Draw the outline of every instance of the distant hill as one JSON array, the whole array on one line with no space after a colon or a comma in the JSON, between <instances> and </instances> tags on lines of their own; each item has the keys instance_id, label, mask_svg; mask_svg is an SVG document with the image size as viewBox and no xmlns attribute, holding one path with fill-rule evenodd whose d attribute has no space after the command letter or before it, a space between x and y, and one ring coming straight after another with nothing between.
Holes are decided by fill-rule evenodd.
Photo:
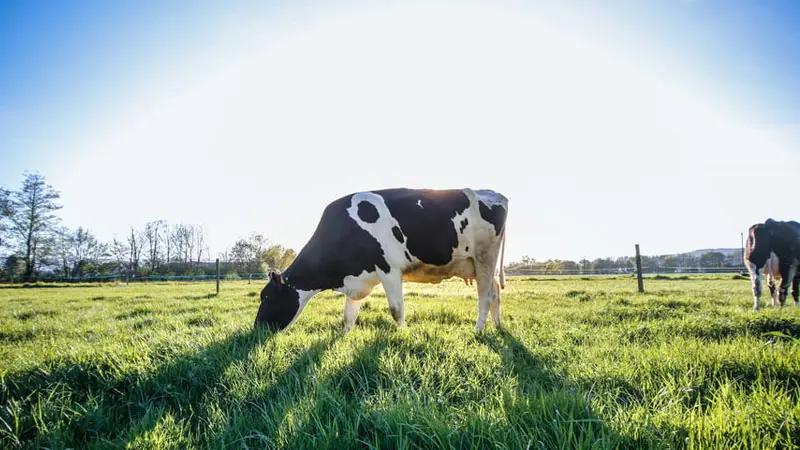
<instances>
[{"instance_id":1,"label":"distant hill","mask_svg":"<svg viewBox=\"0 0 800 450\"><path fill-rule=\"evenodd\" d=\"M741 253L741 248L714 248L712 249L703 249L695 250L690 252L679 254L682 255L688 255L694 257L700 257L705 254L711 252L718 252L723 254L727 257L735 256L738 257Z\"/></svg>"}]
</instances>

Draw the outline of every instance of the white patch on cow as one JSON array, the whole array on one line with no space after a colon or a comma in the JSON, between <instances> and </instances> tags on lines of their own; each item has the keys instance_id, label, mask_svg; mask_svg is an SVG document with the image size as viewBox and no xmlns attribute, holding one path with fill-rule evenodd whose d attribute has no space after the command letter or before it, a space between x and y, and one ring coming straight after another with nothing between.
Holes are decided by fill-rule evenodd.
<instances>
[{"instance_id":1,"label":"white patch on cow","mask_svg":"<svg viewBox=\"0 0 800 450\"><path fill-rule=\"evenodd\" d=\"M342 287L334 289L336 291L342 293L352 300L360 300L368 296L376 285L381 282L377 270L372 272L363 271L362 273L356 276L349 275L344 278Z\"/></svg>"},{"instance_id":2,"label":"white patch on cow","mask_svg":"<svg viewBox=\"0 0 800 450\"><path fill-rule=\"evenodd\" d=\"M405 235L402 243L399 242L394 235L392 228L396 226L400 230L400 225L390 212L384 200L380 195L370 192L364 192L353 195L351 201L351 205L347 210L348 214L359 226L366 231L377 240L383 251L384 257L390 268L397 268L401 271L407 267L410 263L405 256L408 241ZM379 216L377 221L373 223L364 222L358 215L358 204L364 201L369 202L377 209Z\"/></svg>"},{"instance_id":3,"label":"white patch on cow","mask_svg":"<svg viewBox=\"0 0 800 450\"><path fill-rule=\"evenodd\" d=\"M420 208L424 209L424 207L423 207L421 199L418 199L417 203L416 203Z\"/></svg>"}]
</instances>

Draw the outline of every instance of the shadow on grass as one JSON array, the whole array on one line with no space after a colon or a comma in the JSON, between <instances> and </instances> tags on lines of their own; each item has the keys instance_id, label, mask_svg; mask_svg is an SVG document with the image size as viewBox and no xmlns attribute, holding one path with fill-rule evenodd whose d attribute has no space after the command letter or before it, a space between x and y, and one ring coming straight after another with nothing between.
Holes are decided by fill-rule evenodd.
<instances>
[{"instance_id":1,"label":"shadow on grass","mask_svg":"<svg viewBox=\"0 0 800 450\"><path fill-rule=\"evenodd\" d=\"M503 366L513 374L518 383L515 394L505 400L505 406L508 428L513 429L515 437L527 442L527 447L556 448L641 448L647 445L643 442L638 442L618 434L593 412L588 402L588 394L569 385L562 375L554 372L521 341L505 328L492 333L478 336L477 340L490 348L500 356Z\"/></svg>"},{"instance_id":2,"label":"shadow on grass","mask_svg":"<svg viewBox=\"0 0 800 450\"><path fill-rule=\"evenodd\" d=\"M389 349L400 350L399 360L418 357L422 347L404 344L394 332L380 333L356 350L351 361L322 376L315 371L322 354L305 362L298 360L299 369L291 368L268 390L245 401L247 408L236 421L230 422L225 436L218 436L215 444L224 447L238 445L251 447L324 449L371 448L640 448L643 444L620 436L592 411L583 393L565 386L561 377L553 373L512 334L505 332L479 336L478 340L497 352L505 370L512 372L519 384L502 395L501 405L484 403L488 400L468 394L462 398L450 398L442 403L432 392L423 387L423 380L393 377L391 369L382 365L382 355ZM261 417L261 423L253 423L253 417ZM436 357L435 351L421 356Z\"/></svg>"},{"instance_id":3,"label":"shadow on grass","mask_svg":"<svg viewBox=\"0 0 800 450\"><path fill-rule=\"evenodd\" d=\"M153 372L116 374L115 369L106 362L68 364L51 370L39 368L5 377L0 387L0 419L12 427L0 433L0 446L5 448L23 445L39 447L83 447L99 441L115 446L134 430L139 434L148 432L139 422L154 415L154 411L169 411L180 417L189 417L195 427L202 419L203 411L196 410L205 395L216 390L227 367L237 361L247 358L252 350L273 337L271 331L259 330L239 331L193 354L178 357L159 366Z\"/></svg>"},{"instance_id":4,"label":"shadow on grass","mask_svg":"<svg viewBox=\"0 0 800 450\"><path fill-rule=\"evenodd\" d=\"M636 448L640 444L618 435L589 408L586 393L567 386L562 376L552 371L515 336L505 331L479 335L474 343L484 345L499 355L502 367L518 381L516 386L486 386L464 396L439 402L421 381L405 375L402 386L380 362L389 347L402 362L411 358L438 358L447 346L427 341L409 346L395 331L380 332L356 350L350 361L324 374L317 373L324 355L339 334L325 335L291 356L291 364L276 373L266 389L245 394L243 398L224 398L229 389L224 373L232 364L250 359L252 352L274 336L269 331L240 331L193 354L173 359L150 372L116 377L108 375L110 368L77 364L46 371L38 369L6 379L0 387L0 406L12 407L0 410L0 417L8 423L15 423L6 413L14 409L27 412L15 439L0 440L3 448L23 445L41 447L83 447L100 442L113 447L146 445L161 423L178 423L176 436L188 441L172 443L178 446L296 448L498 448ZM490 405L482 396L483 389L504 393ZM250 375L257 375L265 369L259 363L242 368ZM63 409L53 408L52 396L68 398ZM52 409L34 420L32 411L43 407Z\"/></svg>"}]
</instances>

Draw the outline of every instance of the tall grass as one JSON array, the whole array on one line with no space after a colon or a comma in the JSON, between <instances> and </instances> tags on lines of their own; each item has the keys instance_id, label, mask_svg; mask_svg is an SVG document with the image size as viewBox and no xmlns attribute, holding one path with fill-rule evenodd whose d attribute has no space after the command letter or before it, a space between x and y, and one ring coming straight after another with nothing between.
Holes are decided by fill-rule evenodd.
<instances>
[{"instance_id":1,"label":"tall grass","mask_svg":"<svg viewBox=\"0 0 800 450\"><path fill-rule=\"evenodd\" d=\"M635 294L635 281L628 278L511 279L502 297L504 329L475 334L476 290L454 281L435 286L406 284L407 328L397 329L378 290L362 309L357 326L347 334L341 333L343 297L332 294L318 296L289 331L277 334L251 330L261 286L244 282L225 282L220 297L211 296L212 283L104 285L69 285L33 288L0 286L0 448L69 447L110 448L509 448L797 448L800 441L800 310L789 308L751 312L748 282L727 277L647 280L647 294Z\"/></svg>"}]
</instances>

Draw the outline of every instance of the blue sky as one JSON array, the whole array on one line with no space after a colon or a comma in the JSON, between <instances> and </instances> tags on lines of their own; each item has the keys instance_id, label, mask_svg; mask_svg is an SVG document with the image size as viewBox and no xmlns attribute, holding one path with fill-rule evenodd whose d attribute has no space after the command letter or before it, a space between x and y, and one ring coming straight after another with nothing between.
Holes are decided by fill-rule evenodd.
<instances>
[{"instance_id":1,"label":"blue sky","mask_svg":"<svg viewBox=\"0 0 800 450\"><path fill-rule=\"evenodd\" d=\"M105 239L156 217L204 224L215 252L253 230L298 248L310 234L325 202L350 191L393 186L496 188L511 197L510 227L518 228L509 255L571 258L626 254L636 240L649 254L737 244L739 231L764 217L796 218L796 209L776 197L780 184L800 171L800 2L697 1L609 2L414 3L405 5L345 3L134 2L128 5L105 2L3 2L0 6L0 186L17 186L23 171L39 171L63 192L65 224L87 226Z\"/></svg>"}]
</instances>

